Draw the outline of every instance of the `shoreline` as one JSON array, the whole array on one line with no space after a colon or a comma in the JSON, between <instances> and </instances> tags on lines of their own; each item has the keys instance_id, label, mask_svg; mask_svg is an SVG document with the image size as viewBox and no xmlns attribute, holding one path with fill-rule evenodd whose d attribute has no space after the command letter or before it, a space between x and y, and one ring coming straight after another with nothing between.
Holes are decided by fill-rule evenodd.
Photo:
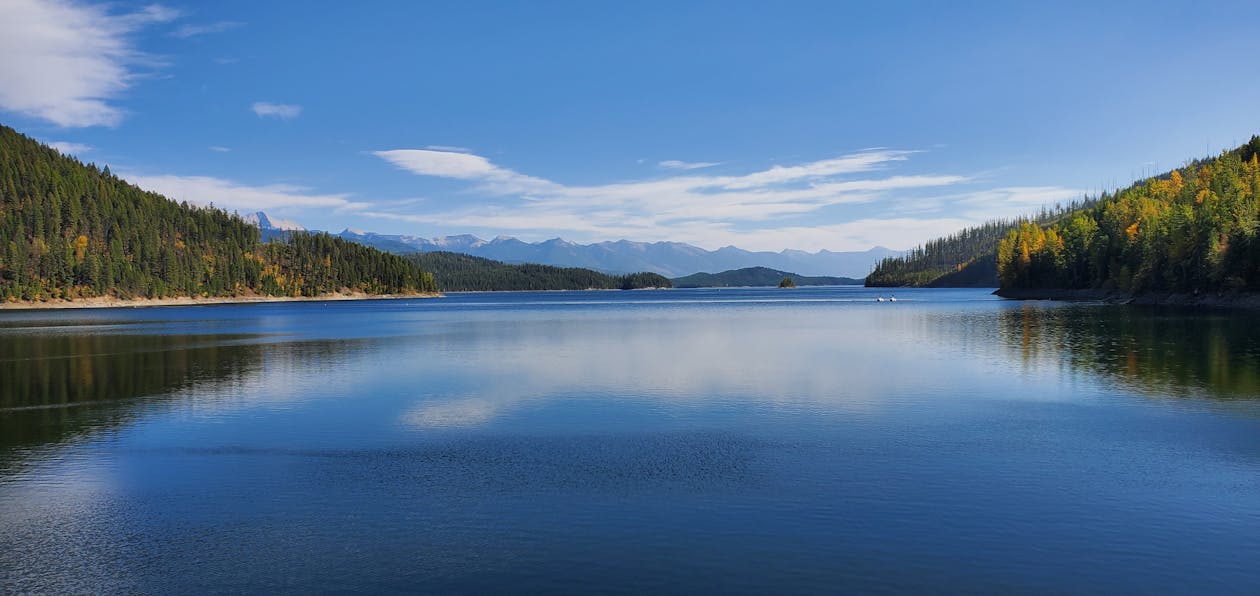
<instances>
[{"instance_id":1,"label":"shoreline","mask_svg":"<svg viewBox=\"0 0 1260 596\"><path fill-rule=\"evenodd\" d=\"M180 306L190 306L290 302L302 302L380 300L435 298L442 297L442 293L392 294L374 295L358 292L343 292L310 297L260 296L188 297L120 299L112 297L97 297L74 300L59 300L43 302L0 302L0 312L9 310L18 311L117 308L142 308Z\"/></svg>"},{"instance_id":2,"label":"shoreline","mask_svg":"<svg viewBox=\"0 0 1260 596\"><path fill-rule=\"evenodd\" d=\"M1081 302L1092 302L1147 306L1187 306L1260 309L1260 294L1228 291L1191 293L1157 292L1146 292L1135 294L1114 290L1090 289L998 289L992 293L1005 299L1014 300Z\"/></svg>"}]
</instances>

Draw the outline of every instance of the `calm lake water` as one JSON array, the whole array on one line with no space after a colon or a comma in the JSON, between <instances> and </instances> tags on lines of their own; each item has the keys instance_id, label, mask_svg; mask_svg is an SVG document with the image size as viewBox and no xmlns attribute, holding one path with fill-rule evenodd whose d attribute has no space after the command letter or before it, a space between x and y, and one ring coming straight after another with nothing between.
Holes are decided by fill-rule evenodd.
<instances>
[{"instance_id":1,"label":"calm lake water","mask_svg":"<svg viewBox=\"0 0 1260 596\"><path fill-rule=\"evenodd\" d=\"M888 289L804 288L451 295L443 299L42 312L0 312L0 592L590 591L751 592L890 591L1260 593L1260 320L1254 314L1000 301L978 290L898 290L896 304L873 301Z\"/></svg>"}]
</instances>

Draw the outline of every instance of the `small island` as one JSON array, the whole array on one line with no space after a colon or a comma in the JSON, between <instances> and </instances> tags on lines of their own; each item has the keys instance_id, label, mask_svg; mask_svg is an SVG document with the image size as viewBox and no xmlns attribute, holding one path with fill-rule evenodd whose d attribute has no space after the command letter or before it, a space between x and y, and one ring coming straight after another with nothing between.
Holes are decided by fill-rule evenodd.
<instances>
[{"instance_id":1,"label":"small island","mask_svg":"<svg viewBox=\"0 0 1260 596\"><path fill-rule=\"evenodd\" d=\"M818 286L861 285L864 280L844 277L816 276L807 276L765 267L750 267L716 273L697 273L672 280L673 287L682 288L743 287L786 287L781 284L785 278L791 280L792 286Z\"/></svg>"},{"instance_id":2,"label":"small island","mask_svg":"<svg viewBox=\"0 0 1260 596\"><path fill-rule=\"evenodd\" d=\"M432 272L439 289L444 292L579 290L602 289L611 290L664 289L673 287L669 279L657 273L641 272L622 275L613 275L585 268L555 266L527 263L508 263L465 254L442 251L408 254L407 259L424 270Z\"/></svg>"}]
</instances>

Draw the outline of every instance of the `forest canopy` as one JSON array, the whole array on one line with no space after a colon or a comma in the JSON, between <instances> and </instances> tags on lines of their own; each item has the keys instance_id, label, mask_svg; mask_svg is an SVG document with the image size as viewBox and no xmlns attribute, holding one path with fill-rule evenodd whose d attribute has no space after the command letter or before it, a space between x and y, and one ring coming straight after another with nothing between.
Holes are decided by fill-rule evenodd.
<instances>
[{"instance_id":1,"label":"forest canopy","mask_svg":"<svg viewBox=\"0 0 1260 596\"><path fill-rule=\"evenodd\" d=\"M1260 218L1260 137L1253 137L1247 144L1210 159L1191 162L1181 168L1137 183L1047 226L1024 223L1007 233L998 246L997 261L1002 289L1048 288L1117 290L1134 294L1146 292L1260 291L1260 241L1257 237Z\"/></svg>"},{"instance_id":2,"label":"forest canopy","mask_svg":"<svg viewBox=\"0 0 1260 596\"><path fill-rule=\"evenodd\" d=\"M999 242L1011 231L1028 222L1046 223L1058 220L1067 214L1089 206L1093 201L1086 199L1048 209L1031 218L999 219L961 230L948 236L931 240L901 256L882 259L866 280L867 287L996 287L998 283L995 254Z\"/></svg>"},{"instance_id":3,"label":"forest canopy","mask_svg":"<svg viewBox=\"0 0 1260 596\"><path fill-rule=\"evenodd\" d=\"M408 255L410 261L425 269L433 272L438 287L443 291L507 291L670 288L671 280L654 273L637 273L625 275L611 275L583 268L561 267L533 264L510 264L465 254L438 251Z\"/></svg>"},{"instance_id":4,"label":"forest canopy","mask_svg":"<svg viewBox=\"0 0 1260 596\"><path fill-rule=\"evenodd\" d=\"M295 233L280 241L263 243L258 228L223 210L180 203L133 186L104 168L86 165L11 129L0 125L0 301L36 301L111 296L125 299L188 296L313 296L342 291L400 294L437 291L433 276L403 258L322 234Z\"/></svg>"}]
</instances>

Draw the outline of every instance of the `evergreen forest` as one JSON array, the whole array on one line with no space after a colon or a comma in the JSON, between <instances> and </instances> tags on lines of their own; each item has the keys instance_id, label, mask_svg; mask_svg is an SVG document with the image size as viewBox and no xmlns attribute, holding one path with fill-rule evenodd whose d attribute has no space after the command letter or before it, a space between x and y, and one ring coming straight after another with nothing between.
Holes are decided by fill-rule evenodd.
<instances>
[{"instance_id":1,"label":"evergreen forest","mask_svg":"<svg viewBox=\"0 0 1260 596\"><path fill-rule=\"evenodd\" d=\"M374 294L403 294L437 291L433 276L404 258L322 234L296 233L277 241L263 242L258 228L223 210L175 202L163 196L137 188L103 168L70 158L8 127L0 126L0 301L47 301L109 296L119 298L222 297L254 295L308 297L344 291Z\"/></svg>"},{"instance_id":2,"label":"evergreen forest","mask_svg":"<svg viewBox=\"0 0 1260 596\"><path fill-rule=\"evenodd\" d=\"M793 286L860 285L863 280L843 277L806 276L764 267L751 267L715 273L698 273L673 279L674 286L680 288L730 287L770 287L781 286L784 279L791 279Z\"/></svg>"},{"instance_id":3,"label":"evergreen forest","mask_svg":"<svg viewBox=\"0 0 1260 596\"><path fill-rule=\"evenodd\" d=\"M1115 290L1133 294L1157 292L1194 293L1201 291L1260 291L1260 137L1254 137L1246 144L1213 158L1190 162L1183 167L1136 183L1046 226L1025 222L1007 233L997 248L997 266L1002 289L1050 288Z\"/></svg>"},{"instance_id":4,"label":"evergreen forest","mask_svg":"<svg viewBox=\"0 0 1260 596\"><path fill-rule=\"evenodd\" d=\"M672 287L669 279L656 273L637 273L625 275L610 275L588 269L531 264L510 264L466 254L439 251L407 255L407 259L428 271L432 271L438 288L443 291L509 291L664 288Z\"/></svg>"},{"instance_id":5,"label":"evergreen forest","mask_svg":"<svg viewBox=\"0 0 1260 596\"><path fill-rule=\"evenodd\" d=\"M1084 199L1068 204L1045 209L1032 218L999 219L961 230L948 236L931 240L901 256L882 259L866 280L867 287L998 287L996 252L998 244L1008 233L1026 223L1042 224L1057 221L1069 214L1092 205L1093 199Z\"/></svg>"}]
</instances>

